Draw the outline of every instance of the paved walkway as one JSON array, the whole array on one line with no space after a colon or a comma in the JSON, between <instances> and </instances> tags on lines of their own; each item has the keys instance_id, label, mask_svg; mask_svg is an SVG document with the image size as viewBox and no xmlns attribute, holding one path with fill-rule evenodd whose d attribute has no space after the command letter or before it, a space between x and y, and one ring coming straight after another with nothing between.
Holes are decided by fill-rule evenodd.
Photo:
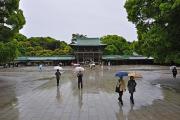
<instances>
[{"instance_id":1,"label":"paved walkway","mask_svg":"<svg viewBox=\"0 0 180 120\"><path fill-rule=\"evenodd\" d=\"M76 75L69 69L63 73L61 80L61 86L56 87L56 83L55 78L51 78L54 72L45 71L41 73L37 73L36 76L44 76L44 79L48 77L49 80L37 79L34 84L37 82L41 81L45 81L38 85L34 85L36 87L21 94L17 95L16 91L11 90L14 94L13 98L9 104L1 104L4 102L0 102L1 107L0 108L0 120L180 120L180 94L175 92L168 89L163 89L158 85L151 85L150 80L159 78L162 72L160 73L156 71L140 71L143 75L142 79L137 80L137 89L135 95L135 105L132 105L129 100L129 93L126 91L123 97L124 104L122 107L117 100L118 96L114 91L116 80L114 76L115 71L120 68L115 68L111 67L113 68L101 70L99 67L95 70L86 69L83 79L84 81L84 86L83 90L79 90L77 87ZM0 75L6 74L8 72L1 72ZM27 74L34 74L32 70ZM27 83L32 84L32 82ZM19 76L23 77L19 74Z\"/></svg>"}]
</instances>

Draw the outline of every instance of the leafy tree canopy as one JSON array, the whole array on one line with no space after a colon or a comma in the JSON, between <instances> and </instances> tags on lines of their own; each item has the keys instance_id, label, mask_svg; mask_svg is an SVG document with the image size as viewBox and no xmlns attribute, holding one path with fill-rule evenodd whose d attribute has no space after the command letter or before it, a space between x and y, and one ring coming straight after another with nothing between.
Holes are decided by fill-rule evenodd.
<instances>
[{"instance_id":1,"label":"leafy tree canopy","mask_svg":"<svg viewBox=\"0 0 180 120\"><path fill-rule=\"evenodd\" d=\"M20 52L20 56L53 56L66 55L71 54L72 50L71 48L66 42L62 41L56 40L50 37L32 37L28 39L24 39L27 38L22 35L18 35L17 40L19 41L18 44L18 49Z\"/></svg>"},{"instance_id":2,"label":"leafy tree canopy","mask_svg":"<svg viewBox=\"0 0 180 120\"><path fill-rule=\"evenodd\" d=\"M130 50L130 43L127 42L126 39L123 38L123 37L116 35L106 35L108 36L101 37L101 39L102 43L107 44L107 47L105 49L104 54L117 55L123 55L125 54L128 55L126 54L130 55L134 52Z\"/></svg>"},{"instance_id":3,"label":"leafy tree canopy","mask_svg":"<svg viewBox=\"0 0 180 120\"><path fill-rule=\"evenodd\" d=\"M19 0L1 0L0 3L0 41L7 42L12 40L15 34L19 32L19 31L23 26L25 23L25 18L24 18L22 10L19 9Z\"/></svg>"},{"instance_id":4,"label":"leafy tree canopy","mask_svg":"<svg viewBox=\"0 0 180 120\"><path fill-rule=\"evenodd\" d=\"M180 21L179 23L180 17L180 0L127 0L124 7L126 8L128 15L128 19L136 25L138 36L138 42L136 45L139 50L136 50L141 54L143 54L147 56L151 56L155 58L156 61L160 63L169 62L173 60L177 62L180 61L180 39L179 41L180 35Z\"/></svg>"},{"instance_id":5,"label":"leafy tree canopy","mask_svg":"<svg viewBox=\"0 0 180 120\"><path fill-rule=\"evenodd\" d=\"M10 62L14 60L14 58L16 58L18 54L17 45L16 46L17 42L18 41L14 40L16 34L18 34L20 29L22 28L25 23L25 18L24 18L22 10L19 9L19 0L0 0L0 64L3 63Z\"/></svg>"}]
</instances>

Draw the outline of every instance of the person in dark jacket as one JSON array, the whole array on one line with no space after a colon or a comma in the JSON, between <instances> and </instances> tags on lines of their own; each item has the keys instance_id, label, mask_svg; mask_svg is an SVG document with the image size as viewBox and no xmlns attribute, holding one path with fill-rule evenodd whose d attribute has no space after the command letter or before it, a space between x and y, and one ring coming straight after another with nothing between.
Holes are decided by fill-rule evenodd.
<instances>
[{"instance_id":1,"label":"person in dark jacket","mask_svg":"<svg viewBox=\"0 0 180 120\"><path fill-rule=\"evenodd\" d=\"M81 90L83 87L83 83L82 79L83 75L81 71L79 71L77 75L78 79L78 86L79 90L81 85Z\"/></svg>"},{"instance_id":2,"label":"person in dark jacket","mask_svg":"<svg viewBox=\"0 0 180 120\"><path fill-rule=\"evenodd\" d=\"M175 66L172 71L174 79L175 77L176 79L177 71L176 67Z\"/></svg>"},{"instance_id":3,"label":"person in dark jacket","mask_svg":"<svg viewBox=\"0 0 180 120\"><path fill-rule=\"evenodd\" d=\"M132 103L133 105L134 103L133 93L135 92L136 84L136 83L133 76L130 76L130 80L128 82L128 89L131 96L130 95L130 99Z\"/></svg>"},{"instance_id":4,"label":"person in dark jacket","mask_svg":"<svg viewBox=\"0 0 180 120\"><path fill-rule=\"evenodd\" d=\"M59 82L61 74L58 68L56 72L57 73L55 73L57 81L57 86L59 86Z\"/></svg>"}]
</instances>

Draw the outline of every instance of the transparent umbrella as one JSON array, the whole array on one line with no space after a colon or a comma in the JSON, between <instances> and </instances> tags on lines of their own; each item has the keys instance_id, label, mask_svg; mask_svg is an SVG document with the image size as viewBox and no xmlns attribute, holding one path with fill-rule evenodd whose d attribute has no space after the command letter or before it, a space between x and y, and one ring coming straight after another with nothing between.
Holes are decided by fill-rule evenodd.
<instances>
[{"instance_id":1,"label":"transparent umbrella","mask_svg":"<svg viewBox=\"0 0 180 120\"><path fill-rule=\"evenodd\" d=\"M63 70L63 68L59 66L55 66L54 69L57 70Z\"/></svg>"},{"instance_id":2,"label":"transparent umbrella","mask_svg":"<svg viewBox=\"0 0 180 120\"><path fill-rule=\"evenodd\" d=\"M82 67L77 67L73 70L76 72L80 72L79 71L83 72L85 69Z\"/></svg>"}]
</instances>

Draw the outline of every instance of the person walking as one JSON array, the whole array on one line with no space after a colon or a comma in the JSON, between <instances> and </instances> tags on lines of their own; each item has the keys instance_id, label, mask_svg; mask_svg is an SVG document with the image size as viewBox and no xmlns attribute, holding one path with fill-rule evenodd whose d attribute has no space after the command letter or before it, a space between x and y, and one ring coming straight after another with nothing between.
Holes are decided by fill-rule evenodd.
<instances>
[{"instance_id":1,"label":"person walking","mask_svg":"<svg viewBox=\"0 0 180 120\"><path fill-rule=\"evenodd\" d=\"M43 67L41 63L39 66L39 71L42 72L42 67Z\"/></svg>"},{"instance_id":2,"label":"person walking","mask_svg":"<svg viewBox=\"0 0 180 120\"><path fill-rule=\"evenodd\" d=\"M119 86L119 92L118 90L119 96L119 98L118 99L122 106L123 104L122 96L124 91L125 93L126 89L125 83L122 77L121 76L117 83L118 88Z\"/></svg>"},{"instance_id":3,"label":"person walking","mask_svg":"<svg viewBox=\"0 0 180 120\"><path fill-rule=\"evenodd\" d=\"M56 72L56 74L55 72L57 82L57 86L59 86L59 82L61 75L61 74L60 72L58 68Z\"/></svg>"},{"instance_id":4,"label":"person walking","mask_svg":"<svg viewBox=\"0 0 180 120\"><path fill-rule=\"evenodd\" d=\"M127 87L128 85L128 90L130 94L130 99L132 103L133 104L134 104L134 100L133 95L135 91L136 85L137 85L135 81L133 76L130 76L130 81L129 79L128 83Z\"/></svg>"},{"instance_id":5,"label":"person walking","mask_svg":"<svg viewBox=\"0 0 180 120\"><path fill-rule=\"evenodd\" d=\"M77 75L78 79L78 88L80 89L81 88L82 90L83 86L83 82L82 79L83 75L81 71L79 71ZM81 86L81 87L80 88L80 86Z\"/></svg>"},{"instance_id":6,"label":"person walking","mask_svg":"<svg viewBox=\"0 0 180 120\"><path fill-rule=\"evenodd\" d=\"M173 76L175 78L176 78L177 72L177 70L175 66L172 70Z\"/></svg>"}]
</instances>

